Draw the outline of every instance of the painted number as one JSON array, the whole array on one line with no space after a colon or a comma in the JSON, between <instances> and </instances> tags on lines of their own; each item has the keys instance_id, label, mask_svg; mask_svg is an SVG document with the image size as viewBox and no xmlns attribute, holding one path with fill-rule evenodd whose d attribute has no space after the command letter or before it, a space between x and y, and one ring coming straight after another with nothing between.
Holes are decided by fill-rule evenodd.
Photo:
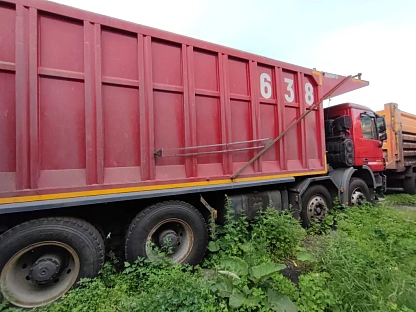
<instances>
[{"instance_id":1,"label":"painted number","mask_svg":"<svg viewBox=\"0 0 416 312\"><path fill-rule=\"evenodd\" d=\"M287 102L293 102L295 98L294 89L293 90L294 81L292 79L286 78L284 80L287 84L287 89L289 93L290 94L285 94L285 98Z\"/></svg>"},{"instance_id":2,"label":"painted number","mask_svg":"<svg viewBox=\"0 0 416 312\"><path fill-rule=\"evenodd\" d=\"M312 105L314 102L314 92L313 87L311 83L307 82L305 85L305 100L308 105Z\"/></svg>"},{"instance_id":3,"label":"painted number","mask_svg":"<svg viewBox=\"0 0 416 312\"><path fill-rule=\"evenodd\" d=\"M271 77L266 73L262 73L260 76L260 90L262 97L266 98L267 99L271 98L272 94Z\"/></svg>"},{"instance_id":4,"label":"painted number","mask_svg":"<svg viewBox=\"0 0 416 312\"><path fill-rule=\"evenodd\" d=\"M294 85L294 80L289 78L284 78L285 83L287 83L287 90L289 93L285 95L285 100L290 103L294 101L295 100ZM305 100L308 105L312 105L314 102L314 91L313 87L311 83L307 82L305 85Z\"/></svg>"}]
</instances>

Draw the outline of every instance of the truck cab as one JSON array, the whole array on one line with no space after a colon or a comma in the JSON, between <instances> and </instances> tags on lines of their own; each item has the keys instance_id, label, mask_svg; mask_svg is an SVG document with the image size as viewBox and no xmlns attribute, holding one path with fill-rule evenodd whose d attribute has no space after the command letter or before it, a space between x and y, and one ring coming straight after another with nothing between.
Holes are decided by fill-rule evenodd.
<instances>
[{"instance_id":1,"label":"truck cab","mask_svg":"<svg viewBox=\"0 0 416 312\"><path fill-rule=\"evenodd\" d=\"M385 161L382 148L383 142L387 139L386 130L386 125L384 117L377 114L369 108L361 105L350 103L344 103L324 109L325 135L327 161L329 166L329 170L343 170L349 167L354 171L353 177L358 178L373 186L374 193L372 197L376 197L381 198L385 189L386 181L384 174L385 168Z\"/></svg>"},{"instance_id":2,"label":"truck cab","mask_svg":"<svg viewBox=\"0 0 416 312\"><path fill-rule=\"evenodd\" d=\"M326 139L327 147L327 156L328 162L332 167L347 166L362 167L363 165L370 167L373 172L381 172L385 170L385 162L383 156L382 142L386 139L384 117L378 115L369 108L361 105L349 103L337 105L324 109Z\"/></svg>"}]
</instances>

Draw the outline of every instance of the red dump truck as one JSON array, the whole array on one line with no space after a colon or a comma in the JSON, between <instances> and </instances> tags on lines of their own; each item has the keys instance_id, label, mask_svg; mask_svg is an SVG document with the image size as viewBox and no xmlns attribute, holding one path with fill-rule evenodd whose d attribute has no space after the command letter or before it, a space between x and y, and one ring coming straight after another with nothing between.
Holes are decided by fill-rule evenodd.
<instances>
[{"instance_id":1,"label":"red dump truck","mask_svg":"<svg viewBox=\"0 0 416 312\"><path fill-rule=\"evenodd\" d=\"M385 184L381 145L385 126L382 119L368 108L348 103L322 110L322 100L369 85L359 76L339 76L294 65L41 0L0 0L0 251L0 285L3 296L17 307L37 307L61 297L83 277L95 277L103 264L107 248L120 248L128 261L150 256L149 242L159 247L167 244L173 249L172 259L178 263L197 264L203 259L208 243L208 225L211 216L223 221L226 194L234 212L243 212L249 217L271 203L278 210L290 208L306 227L312 218L321 218L331 207L337 197L343 204L359 204L363 199L372 200L382 194ZM369 149L374 149L372 158L365 156Z\"/></svg>"}]
</instances>

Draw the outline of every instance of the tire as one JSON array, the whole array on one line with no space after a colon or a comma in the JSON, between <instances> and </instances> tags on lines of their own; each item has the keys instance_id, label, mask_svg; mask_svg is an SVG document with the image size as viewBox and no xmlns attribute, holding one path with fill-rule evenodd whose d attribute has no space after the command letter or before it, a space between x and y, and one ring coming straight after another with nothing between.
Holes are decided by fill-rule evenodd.
<instances>
[{"instance_id":1,"label":"tire","mask_svg":"<svg viewBox=\"0 0 416 312\"><path fill-rule=\"evenodd\" d=\"M169 201L153 205L140 212L133 220L130 225L126 236L125 247L125 256L127 261L132 263L139 258L152 258L152 254L148 248L147 243L152 241L158 247L163 247L164 238L171 238L171 246L173 249L173 253L168 255L175 263L192 265L200 263L204 258L208 242L208 230L206 222L200 212L191 205L184 202L176 201Z\"/></svg>"},{"instance_id":2,"label":"tire","mask_svg":"<svg viewBox=\"0 0 416 312\"><path fill-rule=\"evenodd\" d=\"M349 153L353 152L354 148L354 145L352 140L350 139L346 139L344 142L345 147L345 151Z\"/></svg>"},{"instance_id":3,"label":"tire","mask_svg":"<svg viewBox=\"0 0 416 312\"><path fill-rule=\"evenodd\" d=\"M305 192L302 196L302 206L301 217L303 226L307 228L311 225L312 219L316 219L320 220L324 218L333 207L333 201L331 196L327 188L321 185L311 185Z\"/></svg>"},{"instance_id":4,"label":"tire","mask_svg":"<svg viewBox=\"0 0 416 312\"><path fill-rule=\"evenodd\" d=\"M58 299L70 289L77 286L78 281L82 278L93 278L98 274L104 263L104 244L101 235L91 224L75 218L57 217L55 218L44 218L29 221L16 226L7 231L0 236L0 267L1 271L0 280L0 285L3 296L14 306L25 308L33 308L42 306Z\"/></svg>"},{"instance_id":5,"label":"tire","mask_svg":"<svg viewBox=\"0 0 416 312\"><path fill-rule=\"evenodd\" d=\"M405 193L413 195L416 194L416 173L414 172L412 172L410 177L405 179L403 182L404 191Z\"/></svg>"},{"instance_id":6,"label":"tire","mask_svg":"<svg viewBox=\"0 0 416 312\"><path fill-rule=\"evenodd\" d=\"M349 190L349 205L352 206L360 206L363 202L364 201L371 202L371 198L369 189L367 185L363 180L359 178L354 177L350 179Z\"/></svg>"}]
</instances>

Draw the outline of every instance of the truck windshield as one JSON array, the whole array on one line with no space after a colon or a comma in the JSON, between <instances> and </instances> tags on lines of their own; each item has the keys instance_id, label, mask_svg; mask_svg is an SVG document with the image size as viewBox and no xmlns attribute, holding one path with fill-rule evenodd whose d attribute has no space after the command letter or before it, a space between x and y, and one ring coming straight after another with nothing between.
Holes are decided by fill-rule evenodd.
<instances>
[{"instance_id":1,"label":"truck windshield","mask_svg":"<svg viewBox=\"0 0 416 312\"><path fill-rule=\"evenodd\" d=\"M373 118L365 114L361 114L360 119L361 117L361 122L362 132L363 138L373 140L378 140L377 130L376 129L376 125Z\"/></svg>"}]
</instances>

